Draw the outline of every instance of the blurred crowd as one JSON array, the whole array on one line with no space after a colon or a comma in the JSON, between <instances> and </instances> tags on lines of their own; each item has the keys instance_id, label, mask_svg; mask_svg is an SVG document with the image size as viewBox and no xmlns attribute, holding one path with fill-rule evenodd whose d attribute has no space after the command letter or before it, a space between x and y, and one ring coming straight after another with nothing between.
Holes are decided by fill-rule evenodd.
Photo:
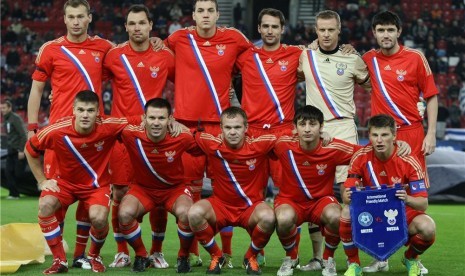
<instances>
[{"instance_id":1,"label":"blurred crowd","mask_svg":"<svg viewBox=\"0 0 465 276\"><path fill-rule=\"evenodd\" d=\"M387 9L394 11L403 19L403 28L401 37L403 44L423 51L435 76L436 83L440 92L438 121L444 121L448 127L465 128L465 5L463 0L445 0L438 5L437 1L423 0L395 1L375 0L345 1L327 0L324 7L336 11L341 15L342 24L341 41L352 45L362 54L368 50L377 47L371 31L371 19L377 12ZM19 1L1 0L2 47L1 52L1 97L11 99L16 107L16 112L25 118L35 57L42 44L65 34L62 9L63 1L43 0ZM103 0L92 2L93 20L90 27L90 32L108 39L116 43L127 41L127 35L124 29L124 15L130 4L139 3L147 5L151 11L154 23L153 35L163 39L176 30L193 24L192 17L192 0ZM287 44L308 44L316 38L314 26L301 20L294 26L286 25L283 42ZM355 99L358 109L357 113L360 125L364 125L369 115L369 99L362 90L357 89ZM47 123L50 87L44 91L41 107L41 120L43 124ZM103 100L108 111L111 105L111 85L105 84ZM305 87L301 84L297 88L297 106L305 102ZM234 22L239 29L244 30L240 12L233 12ZM164 95L169 99L173 99L173 86L168 85Z\"/></svg>"}]
</instances>

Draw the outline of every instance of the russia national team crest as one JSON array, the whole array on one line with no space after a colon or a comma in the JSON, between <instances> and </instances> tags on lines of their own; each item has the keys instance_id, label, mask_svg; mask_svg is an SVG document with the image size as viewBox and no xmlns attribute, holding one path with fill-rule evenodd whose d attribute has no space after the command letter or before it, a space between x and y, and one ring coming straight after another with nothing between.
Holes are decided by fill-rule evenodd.
<instances>
[{"instance_id":1,"label":"russia national team crest","mask_svg":"<svg viewBox=\"0 0 465 276\"><path fill-rule=\"evenodd\" d=\"M98 52L92 52L92 56L94 56L94 59L96 63L99 63L100 59L100 53Z\"/></svg>"},{"instance_id":2,"label":"russia national team crest","mask_svg":"<svg viewBox=\"0 0 465 276\"><path fill-rule=\"evenodd\" d=\"M327 168L327 164L317 164L316 166L318 170L318 175L324 175L325 173L325 169Z\"/></svg>"},{"instance_id":3,"label":"russia national team crest","mask_svg":"<svg viewBox=\"0 0 465 276\"><path fill-rule=\"evenodd\" d=\"M166 154L165 155L167 158L167 162L170 163L174 161L174 156L176 153L176 151L168 151L164 153Z\"/></svg>"},{"instance_id":4,"label":"russia national team crest","mask_svg":"<svg viewBox=\"0 0 465 276\"><path fill-rule=\"evenodd\" d=\"M226 48L226 45L221 44L217 44L219 45L216 45L217 51L218 49L218 54L219 56L223 56Z\"/></svg>"},{"instance_id":5,"label":"russia national team crest","mask_svg":"<svg viewBox=\"0 0 465 276\"><path fill-rule=\"evenodd\" d=\"M252 171L256 168L255 167L256 159L249 159L251 160L247 160L246 163L249 167L249 170Z\"/></svg>"},{"instance_id":6,"label":"russia national team crest","mask_svg":"<svg viewBox=\"0 0 465 276\"><path fill-rule=\"evenodd\" d=\"M338 62L337 64L336 62L337 74L341 76L342 76L347 68L347 64Z\"/></svg>"},{"instance_id":7,"label":"russia national team crest","mask_svg":"<svg viewBox=\"0 0 465 276\"><path fill-rule=\"evenodd\" d=\"M280 60L279 63L281 71L283 71L283 72L287 70L287 67L289 62L284 60Z\"/></svg>"},{"instance_id":8,"label":"russia national team crest","mask_svg":"<svg viewBox=\"0 0 465 276\"><path fill-rule=\"evenodd\" d=\"M158 71L161 69L158 67L154 67L150 66L151 76L153 78L157 78L158 74Z\"/></svg>"},{"instance_id":9,"label":"russia national team crest","mask_svg":"<svg viewBox=\"0 0 465 276\"><path fill-rule=\"evenodd\" d=\"M406 70L402 70L403 69L399 70L396 70L397 78L397 80L402 82L403 80L404 82L405 76L407 74Z\"/></svg>"},{"instance_id":10,"label":"russia national team crest","mask_svg":"<svg viewBox=\"0 0 465 276\"><path fill-rule=\"evenodd\" d=\"M97 151L102 151L103 149L103 147L104 141L99 141L101 142L98 142L95 144L94 145Z\"/></svg>"}]
</instances>

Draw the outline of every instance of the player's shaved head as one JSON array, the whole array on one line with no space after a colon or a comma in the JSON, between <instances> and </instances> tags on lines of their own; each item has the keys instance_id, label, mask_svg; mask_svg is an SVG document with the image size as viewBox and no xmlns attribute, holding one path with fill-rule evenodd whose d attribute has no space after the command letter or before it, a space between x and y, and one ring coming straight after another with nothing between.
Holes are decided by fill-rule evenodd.
<instances>
[{"instance_id":1,"label":"player's shaved head","mask_svg":"<svg viewBox=\"0 0 465 276\"><path fill-rule=\"evenodd\" d=\"M238 107L232 106L223 111L220 118L220 121L223 122L223 118L230 118L230 119L234 118L238 116L242 117L244 122L244 125L247 126L247 116L244 110Z\"/></svg>"}]
</instances>

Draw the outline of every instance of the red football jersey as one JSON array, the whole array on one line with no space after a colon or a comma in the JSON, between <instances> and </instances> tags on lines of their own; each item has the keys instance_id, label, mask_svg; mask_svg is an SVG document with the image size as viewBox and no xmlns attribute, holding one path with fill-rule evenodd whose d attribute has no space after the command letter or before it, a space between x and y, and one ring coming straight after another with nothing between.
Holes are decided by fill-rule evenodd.
<instances>
[{"instance_id":1,"label":"red football jersey","mask_svg":"<svg viewBox=\"0 0 465 276\"><path fill-rule=\"evenodd\" d=\"M426 99L438 94L433 75L431 70L425 57L420 51L403 46L401 46L399 51L393 55L387 56L383 54L380 50L371 50L363 55L363 59L367 65L372 83L371 112L372 116L379 114L388 114L395 118L397 125L409 125L423 121L417 109L420 93L423 93L423 97Z\"/></svg>"},{"instance_id":2,"label":"red football jersey","mask_svg":"<svg viewBox=\"0 0 465 276\"><path fill-rule=\"evenodd\" d=\"M409 156L401 157L397 156L397 146L392 155L388 160L384 161L379 160L375 155L372 145L368 145L355 153L350 163L348 175L348 178L344 184L345 187L364 186L374 186L379 187L383 184L391 185L398 184L408 184L407 193L412 196L416 196L427 197L427 192L424 180L425 174L417 157L413 156Z\"/></svg>"},{"instance_id":3,"label":"red football jersey","mask_svg":"<svg viewBox=\"0 0 465 276\"><path fill-rule=\"evenodd\" d=\"M124 130L122 134L122 138L127 150L134 169L136 181L142 187L152 189L166 189L175 185L184 184L184 170L181 156L184 152L195 153L200 151L193 136L188 130L182 132L179 136L175 137L167 134L164 140L155 143L148 138L144 127L133 125L128 125Z\"/></svg>"},{"instance_id":4,"label":"red football jersey","mask_svg":"<svg viewBox=\"0 0 465 276\"><path fill-rule=\"evenodd\" d=\"M299 58L302 51L301 47L295 46L281 45L280 48L274 51L267 51L262 48L256 47L241 54L236 63L242 74L243 90L241 106L245 111L248 117L249 124L259 124L257 125L271 124L271 125L284 122L292 122L294 114L295 88L297 81L297 69L299 65Z\"/></svg>"},{"instance_id":5,"label":"red football jersey","mask_svg":"<svg viewBox=\"0 0 465 276\"><path fill-rule=\"evenodd\" d=\"M74 128L74 117L68 117L43 129L31 138L25 147L32 156L38 157L43 150L50 149L55 152L59 171L58 175L54 175L53 179L57 180L60 185L70 185L76 188L88 189L92 187L96 188L103 186L108 185L110 180L110 175L108 171L108 164L111 152L120 132L125 128L128 123L127 118L98 118L94 130L89 135L82 135L76 132ZM135 124L141 119L132 120Z\"/></svg>"},{"instance_id":6,"label":"red football jersey","mask_svg":"<svg viewBox=\"0 0 465 276\"><path fill-rule=\"evenodd\" d=\"M207 156L215 174L213 194L224 202L237 207L248 207L256 202L264 200L264 190L267 184L269 174L267 169L268 159L267 155L271 150L276 141L275 135L264 135L253 139L247 136L243 145L240 149L232 149L227 146L220 137L205 133L197 133L195 138L199 146Z\"/></svg>"},{"instance_id":7,"label":"red football jersey","mask_svg":"<svg viewBox=\"0 0 465 276\"><path fill-rule=\"evenodd\" d=\"M234 28L218 27L216 34L212 37L206 39L199 36L196 31L195 27L189 27L177 31L170 35L165 42L169 48L175 52L176 57L175 78L175 109L174 114L175 118L188 121L196 121L200 120L210 122L219 122L219 117L223 110L230 106L229 93L234 65L238 55L253 46L242 33Z\"/></svg>"},{"instance_id":8,"label":"red football jersey","mask_svg":"<svg viewBox=\"0 0 465 276\"><path fill-rule=\"evenodd\" d=\"M279 159L283 167L283 174L282 185L280 190L278 196L287 198L291 198L296 202L304 202L313 199L317 199L326 196L334 196L333 186L335 175L336 167L340 165L348 165L353 153L361 147L338 139L335 139L326 146L322 146L320 141L317 147L311 151L307 151L301 148L298 136L294 136L282 136L275 145L274 152Z\"/></svg>"},{"instance_id":9,"label":"red football jersey","mask_svg":"<svg viewBox=\"0 0 465 276\"><path fill-rule=\"evenodd\" d=\"M67 40L66 35L55 40L45 43L40 49L35 62L36 68L32 76L33 80L44 82L50 79L53 93L53 100L50 110L50 122L53 123L60 118L72 115L72 109L74 97L79 91L86 90L90 90L96 92L101 100L102 78L102 71L103 61L106 54L114 45L107 40L102 39L97 36L89 36L83 43L74 43ZM100 110L103 115L103 105L100 101Z\"/></svg>"},{"instance_id":10,"label":"red football jersey","mask_svg":"<svg viewBox=\"0 0 465 276\"><path fill-rule=\"evenodd\" d=\"M156 97L162 97L164 87L167 79L174 81L174 54L167 47L159 51L154 51L151 46L147 51L139 52L133 50L128 41L110 50L105 58L104 65L104 79L112 79L113 99L111 114L117 117L143 114L145 103L149 100Z\"/></svg>"}]
</instances>

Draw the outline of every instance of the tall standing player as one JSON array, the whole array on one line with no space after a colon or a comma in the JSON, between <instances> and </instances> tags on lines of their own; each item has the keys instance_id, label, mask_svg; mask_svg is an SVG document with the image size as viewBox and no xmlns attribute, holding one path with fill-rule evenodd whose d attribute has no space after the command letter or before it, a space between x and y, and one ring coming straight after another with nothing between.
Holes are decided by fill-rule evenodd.
<instances>
[{"instance_id":1,"label":"tall standing player","mask_svg":"<svg viewBox=\"0 0 465 276\"><path fill-rule=\"evenodd\" d=\"M372 30L380 48L366 52L362 58L367 64L372 84L371 109L372 115L383 114L389 114L395 119L397 127L397 138L409 143L412 148L412 154L419 159L423 170L426 174L425 183L429 188L425 156L433 153L436 145L436 127L438 107L437 90L432 72L424 55L419 51L399 44L398 40L402 32L401 22L399 16L389 11L379 13L373 17ZM417 112L417 101L422 92L426 105L428 129L425 137L421 116ZM388 263L375 261L369 266L364 268L364 272L375 272L379 270L388 271ZM423 273L428 273L426 269L420 264Z\"/></svg>"},{"instance_id":2,"label":"tall standing player","mask_svg":"<svg viewBox=\"0 0 465 276\"><path fill-rule=\"evenodd\" d=\"M315 106L324 113L324 130L332 137L356 144L359 142L355 120L354 88L356 83L369 90L371 85L367 68L361 57L357 54L344 54L339 44L339 36L341 29L341 23L339 15L335 12L330 10L317 12L315 29L318 39L318 48L314 50L308 49L303 52L300 58L299 71L303 72L306 84L306 104ZM336 170L336 182L343 191L343 184L347 177L347 166L338 166ZM302 270L312 270L321 269L321 263L317 258L311 260ZM309 223L309 232L315 229Z\"/></svg>"},{"instance_id":3,"label":"tall standing player","mask_svg":"<svg viewBox=\"0 0 465 276\"><path fill-rule=\"evenodd\" d=\"M41 47L35 62L36 68L32 76L32 84L28 104L28 136L31 137L38 129L38 117L41 99L47 80L50 80L53 91L53 101L51 105L49 118L50 123L54 123L60 118L72 115L73 98L80 90L91 90L101 97L102 67L104 58L109 49L114 45L110 42L97 36L91 36L87 35L88 26L92 19L89 3L85 0L69 0L64 5L64 20L67 30L66 35L46 43ZM89 233L90 225L84 205L79 205L77 211L76 216L77 230L76 245L74 256L73 266L91 269L84 254ZM52 178L57 167L54 156L53 149L48 149L45 154L44 167L44 172L47 178ZM57 215L57 219L62 223L65 211ZM102 104L98 108L103 112Z\"/></svg>"},{"instance_id":4,"label":"tall standing player","mask_svg":"<svg viewBox=\"0 0 465 276\"><path fill-rule=\"evenodd\" d=\"M111 114L117 117L139 115L144 113L144 107L148 99L161 97L167 80L174 81L174 55L166 46L159 51L154 51L150 45L149 36L153 26L153 22L147 7L143 5L132 5L128 10L126 18L125 27L130 40L110 50L105 58L104 65L104 78L112 79L113 95L113 102ZM110 164L113 201L112 210L112 223L114 235L117 243L117 253L113 262L109 267L122 267L130 265L129 251L123 235L119 229L118 214L119 205L130 184L134 182L134 171L123 143L117 143L112 153ZM155 209L150 216L153 235L153 241L150 259L154 267L161 268L167 268L168 264L165 260L161 248L162 240L159 238L164 236L167 216L166 211ZM162 225L163 230L159 230L158 224Z\"/></svg>"},{"instance_id":5,"label":"tall standing player","mask_svg":"<svg viewBox=\"0 0 465 276\"><path fill-rule=\"evenodd\" d=\"M276 141L276 137L272 135L262 135L254 139L246 135L247 127L247 117L244 111L237 107L229 107L221 114L221 125L222 135L215 136L208 133L196 133L196 143L208 156L215 173L215 179L216 183L211 197L196 202L189 211L188 215L191 228L194 232L197 239L210 254L212 259L206 274L220 274L225 261L225 257L215 241L214 236L219 230L226 226L239 226L245 228L251 236L251 243L245 255L243 264L248 274L259 275L261 271L256 259L258 253L265 247L274 231L275 219L273 211L264 201L264 191L266 187L268 178L267 165L267 156Z\"/></svg>"},{"instance_id":6,"label":"tall standing player","mask_svg":"<svg viewBox=\"0 0 465 276\"><path fill-rule=\"evenodd\" d=\"M196 129L199 121L201 121L207 132L214 134L220 133L219 122L222 111L230 106L229 93L231 85L233 68L238 55L253 46L241 32L233 28L217 27L216 23L219 17L217 0L194 0L193 18L197 25L178 30L168 37L165 42L169 48L175 52L176 57L175 62L175 89L176 93L174 117L192 130ZM195 201L200 199L200 194L203 184L203 179L206 166L206 157L194 157L184 154L183 159L185 166L185 175L192 188ZM230 248L224 248L226 253L232 253ZM230 236L224 243L230 245ZM211 171L207 174L213 179Z\"/></svg>"}]
</instances>

